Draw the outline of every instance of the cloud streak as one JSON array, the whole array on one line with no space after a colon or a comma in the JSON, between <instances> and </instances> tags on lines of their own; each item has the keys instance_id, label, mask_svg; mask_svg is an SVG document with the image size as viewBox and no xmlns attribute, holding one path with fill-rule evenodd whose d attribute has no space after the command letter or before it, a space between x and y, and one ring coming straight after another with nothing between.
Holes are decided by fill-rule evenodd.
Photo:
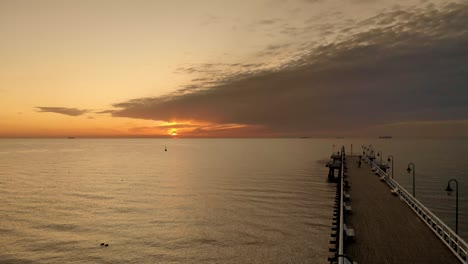
<instances>
[{"instance_id":1,"label":"cloud streak","mask_svg":"<svg viewBox=\"0 0 468 264\"><path fill-rule=\"evenodd\" d=\"M468 119L468 36L468 4L452 4L436 7L432 6L410 10L393 9L366 20L356 22L353 30L336 29L335 34L342 35L333 43L304 46L297 57L273 69L264 69L252 66L255 70L243 71L234 70L202 89L182 90L165 96L139 98L114 104L113 116L167 121L178 120L190 120L220 124L238 124L259 127L285 135L334 133L338 131L398 122L441 120L459 120ZM186 72L200 71L215 74L214 66L210 64L199 69L193 68L181 69ZM268 54L282 48L281 46L270 46L264 51Z\"/></svg>"},{"instance_id":2,"label":"cloud streak","mask_svg":"<svg viewBox=\"0 0 468 264\"><path fill-rule=\"evenodd\" d=\"M246 137L255 135L258 136L275 136L270 131L266 131L263 127L259 126L236 124L224 124L202 123L179 123L175 124L166 124L157 126L135 127L129 129L130 133L143 136L164 136L169 137L174 132L185 137Z\"/></svg>"},{"instance_id":3,"label":"cloud streak","mask_svg":"<svg viewBox=\"0 0 468 264\"><path fill-rule=\"evenodd\" d=\"M90 110L73 108L61 107L36 107L36 111L38 112L47 113L55 113L70 116L80 116L90 112Z\"/></svg>"}]
</instances>

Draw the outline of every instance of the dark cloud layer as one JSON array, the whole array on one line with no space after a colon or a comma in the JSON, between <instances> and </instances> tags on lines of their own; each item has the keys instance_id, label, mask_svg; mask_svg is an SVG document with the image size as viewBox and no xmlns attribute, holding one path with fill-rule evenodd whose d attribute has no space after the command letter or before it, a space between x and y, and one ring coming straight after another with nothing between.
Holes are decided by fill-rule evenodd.
<instances>
[{"instance_id":1,"label":"dark cloud layer","mask_svg":"<svg viewBox=\"0 0 468 264\"><path fill-rule=\"evenodd\" d=\"M191 92L184 91L160 97L139 98L115 104L114 116L159 120L196 120L217 123L231 123L263 126L273 131L286 134L297 133L316 133L346 129L355 129L368 126L416 120L423 121L456 120L468 119L468 4L449 4L438 8L431 6L423 9L405 10L395 9L355 24L360 33L350 33L341 41L325 45L318 45L303 51L300 57L272 70L260 70L241 73L235 72L206 89L196 89ZM271 46L265 51L274 51L280 47ZM211 71L210 64L200 70ZM83 114L79 111L70 113ZM340 33L347 34L348 30Z\"/></svg>"},{"instance_id":2,"label":"dark cloud layer","mask_svg":"<svg viewBox=\"0 0 468 264\"><path fill-rule=\"evenodd\" d=\"M75 108L57 107L36 107L37 111L40 112L45 112L61 114L71 116L79 116L85 114L89 112L89 110L79 109Z\"/></svg>"}]
</instances>

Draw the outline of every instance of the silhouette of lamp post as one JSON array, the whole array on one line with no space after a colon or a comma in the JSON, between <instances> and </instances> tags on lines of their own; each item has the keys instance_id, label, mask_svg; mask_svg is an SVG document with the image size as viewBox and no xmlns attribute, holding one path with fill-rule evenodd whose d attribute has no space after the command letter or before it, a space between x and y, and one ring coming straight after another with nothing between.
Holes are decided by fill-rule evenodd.
<instances>
[{"instance_id":1,"label":"silhouette of lamp post","mask_svg":"<svg viewBox=\"0 0 468 264\"><path fill-rule=\"evenodd\" d=\"M448 181L446 189L445 189L449 195L450 195L453 190L450 185L451 182L454 181L456 185L456 223L455 227L456 229L455 231L457 235L458 233L458 181L456 179L452 179Z\"/></svg>"},{"instance_id":2,"label":"silhouette of lamp post","mask_svg":"<svg viewBox=\"0 0 468 264\"><path fill-rule=\"evenodd\" d=\"M366 147L365 148L365 153L366 151L365 155L369 158L371 157L370 152L371 152L371 148L368 146Z\"/></svg>"},{"instance_id":3,"label":"silhouette of lamp post","mask_svg":"<svg viewBox=\"0 0 468 264\"><path fill-rule=\"evenodd\" d=\"M374 149L372 145L370 145L369 144L368 149L370 153L369 158L370 156L370 158L372 162L375 158L375 153Z\"/></svg>"},{"instance_id":4,"label":"silhouette of lamp post","mask_svg":"<svg viewBox=\"0 0 468 264\"><path fill-rule=\"evenodd\" d=\"M414 199L416 197L415 194L415 167L414 163L409 163L407 168L407 172L410 173L412 171L413 171L413 195ZM412 165L412 169L411 169L410 165Z\"/></svg>"},{"instance_id":5,"label":"silhouette of lamp post","mask_svg":"<svg viewBox=\"0 0 468 264\"><path fill-rule=\"evenodd\" d=\"M393 164L394 166L394 157L391 155L390 154L387 160L387 161L392 163L392 176L391 174L393 180L394 175L393 177L394 168ZM391 156L391 160L390 158Z\"/></svg>"},{"instance_id":6,"label":"silhouette of lamp post","mask_svg":"<svg viewBox=\"0 0 468 264\"><path fill-rule=\"evenodd\" d=\"M380 166L382 166L382 153L383 152L379 151L377 153L378 158L380 155Z\"/></svg>"}]
</instances>

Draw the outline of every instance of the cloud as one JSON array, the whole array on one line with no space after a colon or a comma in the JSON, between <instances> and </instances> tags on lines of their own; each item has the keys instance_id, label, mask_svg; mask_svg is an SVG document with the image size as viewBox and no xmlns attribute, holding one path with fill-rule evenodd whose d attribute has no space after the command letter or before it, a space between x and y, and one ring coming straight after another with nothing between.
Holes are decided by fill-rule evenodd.
<instances>
[{"instance_id":1,"label":"cloud","mask_svg":"<svg viewBox=\"0 0 468 264\"><path fill-rule=\"evenodd\" d=\"M281 21L281 19L265 19L258 21L258 24L263 25L271 25L277 23Z\"/></svg>"},{"instance_id":2,"label":"cloud","mask_svg":"<svg viewBox=\"0 0 468 264\"><path fill-rule=\"evenodd\" d=\"M244 72L232 72L205 89L174 93L165 96L140 98L114 104L113 116L158 120L192 120L217 124L240 124L265 128L273 132L287 135L336 133L345 130L354 130L358 128L412 120L427 121L454 119L459 120L468 119L468 37L468 4L451 3L443 6L402 10L394 9L357 23L356 29L334 42L307 46L299 52L299 56L274 69L260 69ZM204 65L200 71L212 70L213 66Z\"/></svg>"},{"instance_id":3,"label":"cloud","mask_svg":"<svg viewBox=\"0 0 468 264\"><path fill-rule=\"evenodd\" d=\"M209 14L203 15L201 25L207 26L206 25L216 24L220 22L221 20L222 19L218 16L213 15Z\"/></svg>"},{"instance_id":4,"label":"cloud","mask_svg":"<svg viewBox=\"0 0 468 264\"><path fill-rule=\"evenodd\" d=\"M129 129L130 133L143 136L169 136L174 132L181 136L188 137L246 137L254 135L261 136L273 136L270 131L266 131L262 126L257 126L237 124L218 124L208 123L170 123L156 126L134 127Z\"/></svg>"},{"instance_id":5,"label":"cloud","mask_svg":"<svg viewBox=\"0 0 468 264\"><path fill-rule=\"evenodd\" d=\"M98 111L93 111L93 113L98 114L111 114L115 111L111 110L100 110Z\"/></svg>"},{"instance_id":6,"label":"cloud","mask_svg":"<svg viewBox=\"0 0 468 264\"><path fill-rule=\"evenodd\" d=\"M317 3L323 2L326 0L303 0L303 2L312 4Z\"/></svg>"},{"instance_id":7,"label":"cloud","mask_svg":"<svg viewBox=\"0 0 468 264\"><path fill-rule=\"evenodd\" d=\"M61 107L36 107L37 111L37 112L41 112L54 113L66 115L71 116L79 116L87 113L91 110L73 108Z\"/></svg>"}]
</instances>

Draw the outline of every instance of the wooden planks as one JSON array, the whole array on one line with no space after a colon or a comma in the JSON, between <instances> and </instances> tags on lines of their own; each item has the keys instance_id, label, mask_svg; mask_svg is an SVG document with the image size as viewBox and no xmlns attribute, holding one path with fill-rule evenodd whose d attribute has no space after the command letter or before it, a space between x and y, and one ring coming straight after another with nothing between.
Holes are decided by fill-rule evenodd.
<instances>
[{"instance_id":1,"label":"wooden planks","mask_svg":"<svg viewBox=\"0 0 468 264\"><path fill-rule=\"evenodd\" d=\"M348 192L352 199L347 203L353 207L353 214L347 216L347 225L355 230L355 238L346 246L346 254L360 264L373 263L461 263L453 254L419 218L409 207L396 196L391 194L391 189L372 172L369 165L363 162L360 169L357 164L358 157L347 156L348 177L352 187Z\"/></svg>"}]
</instances>

